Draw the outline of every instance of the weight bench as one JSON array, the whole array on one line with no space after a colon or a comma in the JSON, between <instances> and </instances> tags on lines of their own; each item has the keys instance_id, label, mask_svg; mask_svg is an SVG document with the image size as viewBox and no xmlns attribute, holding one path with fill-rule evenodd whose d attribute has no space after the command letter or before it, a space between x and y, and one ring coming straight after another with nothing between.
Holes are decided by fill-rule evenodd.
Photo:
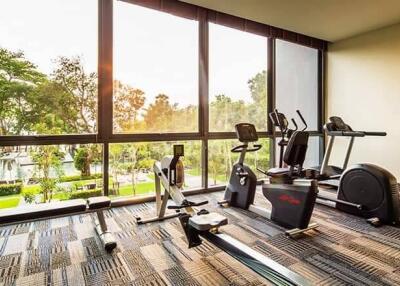
<instances>
[{"instance_id":1,"label":"weight bench","mask_svg":"<svg viewBox=\"0 0 400 286\"><path fill-rule=\"evenodd\" d=\"M107 197L102 196L98 197L93 197L86 200L82 199L75 199L67 201L53 202L44 204L30 205L18 208L4 210L0 211L0 226L24 222L62 217L96 212L98 220L95 227L96 232L102 243L106 251L111 252L117 245L117 244L113 236L108 230L103 211L108 210L111 205L111 200Z\"/></svg>"}]
</instances>

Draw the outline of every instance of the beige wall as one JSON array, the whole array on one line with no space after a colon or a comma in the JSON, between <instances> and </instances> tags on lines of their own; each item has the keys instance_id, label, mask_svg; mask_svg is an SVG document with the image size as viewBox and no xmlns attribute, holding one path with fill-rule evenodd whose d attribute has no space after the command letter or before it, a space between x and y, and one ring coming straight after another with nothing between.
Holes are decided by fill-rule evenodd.
<instances>
[{"instance_id":1,"label":"beige wall","mask_svg":"<svg viewBox=\"0 0 400 286\"><path fill-rule=\"evenodd\" d=\"M327 116L336 115L340 116L356 130L384 131L388 132L388 137L357 138L350 163L363 162L375 163L386 168L400 180L400 24L334 43L330 45L327 57L327 80L326 84L327 98ZM346 146L344 140L339 140L333 151L332 158L334 163L339 162Z\"/></svg>"}]
</instances>

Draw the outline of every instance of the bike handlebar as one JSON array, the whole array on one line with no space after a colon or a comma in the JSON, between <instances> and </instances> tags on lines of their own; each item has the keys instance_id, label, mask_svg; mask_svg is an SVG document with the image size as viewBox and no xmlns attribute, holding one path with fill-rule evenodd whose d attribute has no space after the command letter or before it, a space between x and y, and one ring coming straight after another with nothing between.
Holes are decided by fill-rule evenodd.
<instances>
[{"instance_id":1,"label":"bike handlebar","mask_svg":"<svg viewBox=\"0 0 400 286\"><path fill-rule=\"evenodd\" d=\"M263 146L259 144L255 144L254 143L253 148L247 149L248 145L249 144L242 144L244 145L239 145L232 148L231 151L231 152L235 153L239 153L243 151L243 149L246 149L246 152L254 152L260 150L262 147Z\"/></svg>"}]
</instances>

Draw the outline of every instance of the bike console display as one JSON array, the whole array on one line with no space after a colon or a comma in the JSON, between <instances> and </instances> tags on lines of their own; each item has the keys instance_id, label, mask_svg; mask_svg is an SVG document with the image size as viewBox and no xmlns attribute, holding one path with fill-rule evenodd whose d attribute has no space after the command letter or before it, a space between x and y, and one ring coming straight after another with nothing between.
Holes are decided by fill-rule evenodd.
<instances>
[{"instance_id":1,"label":"bike console display","mask_svg":"<svg viewBox=\"0 0 400 286\"><path fill-rule=\"evenodd\" d=\"M241 142L254 142L258 141L258 137L256 129L254 125L249 123L240 123L236 125L235 126L236 132L238 140Z\"/></svg>"}]
</instances>

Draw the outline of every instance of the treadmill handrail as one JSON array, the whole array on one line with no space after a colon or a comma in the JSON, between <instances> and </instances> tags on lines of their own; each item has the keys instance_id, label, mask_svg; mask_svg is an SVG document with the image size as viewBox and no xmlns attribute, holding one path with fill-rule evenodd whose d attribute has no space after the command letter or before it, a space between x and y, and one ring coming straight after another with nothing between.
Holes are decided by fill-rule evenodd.
<instances>
[{"instance_id":1,"label":"treadmill handrail","mask_svg":"<svg viewBox=\"0 0 400 286\"><path fill-rule=\"evenodd\" d=\"M359 131L327 131L327 135L329 136L333 136L352 137L356 137L375 136L385 136L388 134L385 132L377 132Z\"/></svg>"}]
</instances>

